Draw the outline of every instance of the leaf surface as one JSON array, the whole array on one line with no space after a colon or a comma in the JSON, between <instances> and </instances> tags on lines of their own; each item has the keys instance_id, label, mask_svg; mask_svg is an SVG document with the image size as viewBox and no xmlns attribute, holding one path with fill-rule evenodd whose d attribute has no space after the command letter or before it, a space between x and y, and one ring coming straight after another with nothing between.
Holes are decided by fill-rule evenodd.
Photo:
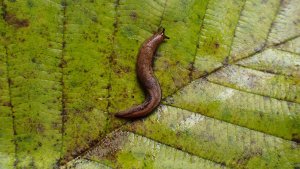
<instances>
[{"instance_id":1,"label":"leaf surface","mask_svg":"<svg viewBox=\"0 0 300 169\"><path fill-rule=\"evenodd\" d=\"M206 168L297 168L300 164L300 99L300 6L298 0L152 0L141 1L131 0L1 0L0 43L0 168L56 168L65 164L65 168L197 168L201 167ZM167 36L172 37L158 49L154 63L154 71L161 85L163 93L163 101L159 108L150 116L134 122L127 122L114 117L114 113L143 102L144 94L138 83L135 72L136 60L140 44L161 26L165 27Z\"/></svg>"}]
</instances>

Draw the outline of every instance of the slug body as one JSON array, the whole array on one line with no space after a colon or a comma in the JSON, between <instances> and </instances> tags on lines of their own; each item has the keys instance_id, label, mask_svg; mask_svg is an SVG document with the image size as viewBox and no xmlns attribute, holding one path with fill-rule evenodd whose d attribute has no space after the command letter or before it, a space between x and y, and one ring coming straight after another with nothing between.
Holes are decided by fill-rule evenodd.
<instances>
[{"instance_id":1,"label":"slug body","mask_svg":"<svg viewBox=\"0 0 300 169\"><path fill-rule=\"evenodd\" d=\"M152 66L154 55L156 50L163 41L168 38L164 33L164 28L163 28L157 32L144 42L140 49L138 57L136 70L137 72L137 76L141 85L144 89L147 95L145 102L140 105L136 106L124 111L118 112L120 113L115 114L116 117L123 118L133 119L147 116L150 113L158 106L161 100L161 89L159 84L153 72Z\"/></svg>"}]
</instances>

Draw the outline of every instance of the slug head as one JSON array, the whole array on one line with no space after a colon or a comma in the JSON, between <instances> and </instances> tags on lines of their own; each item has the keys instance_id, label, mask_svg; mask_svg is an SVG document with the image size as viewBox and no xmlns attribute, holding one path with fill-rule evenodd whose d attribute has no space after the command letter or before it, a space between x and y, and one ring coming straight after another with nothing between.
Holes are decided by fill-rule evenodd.
<instances>
[{"instance_id":1,"label":"slug head","mask_svg":"<svg viewBox=\"0 0 300 169\"><path fill-rule=\"evenodd\" d=\"M157 32L157 34L163 37L163 39L171 39L166 35L165 34L165 28L161 27L160 26Z\"/></svg>"},{"instance_id":2,"label":"slug head","mask_svg":"<svg viewBox=\"0 0 300 169\"><path fill-rule=\"evenodd\" d=\"M169 39L169 37L165 35L165 29L162 27L160 27L157 32L152 35L145 43L145 45L154 49L156 49L159 45L160 44L163 42L164 42L165 39Z\"/></svg>"}]
</instances>

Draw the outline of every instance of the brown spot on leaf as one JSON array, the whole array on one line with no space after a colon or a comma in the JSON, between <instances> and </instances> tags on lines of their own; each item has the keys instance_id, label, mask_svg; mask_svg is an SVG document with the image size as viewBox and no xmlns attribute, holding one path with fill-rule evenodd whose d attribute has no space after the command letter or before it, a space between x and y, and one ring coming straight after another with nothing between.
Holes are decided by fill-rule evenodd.
<instances>
[{"instance_id":1,"label":"brown spot on leaf","mask_svg":"<svg viewBox=\"0 0 300 169\"><path fill-rule=\"evenodd\" d=\"M224 65L228 65L229 63L229 57L228 56L226 57L225 58L222 63Z\"/></svg>"},{"instance_id":2,"label":"brown spot on leaf","mask_svg":"<svg viewBox=\"0 0 300 169\"><path fill-rule=\"evenodd\" d=\"M15 14L7 13L4 15L4 19L8 24L13 26L17 28L28 27L29 25L29 21L27 19L23 19L17 18Z\"/></svg>"},{"instance_id":3,"label":"brown spot on leaf","mask_svg":"<svg viewBox=\"0 0 300 169\"><path fill-rule=\"evenodd\" d=\"M130 13L130 16L132 20L136 20L138 16L137 17L137 13L133 11L133 12Z\"/></svg>"},{"instance_id":4,"label":"brown spot on leaf","mask_svg":"<svg viewBox=\"0 0 300 169\"><path fill-rule=\"evenodd\" d=\"M38 123L36 127L37 132L39 133L43 133L45 131L45 127L40 123Z\"/></svg>"},{"instance_id":5,"label":"brown spot on leaf","mask_svg":"<svg viewBox=\"0 0 300 169\"><path fill-rule=\"evenodd\" d=\"M293 133L292 135L292 139L291 140L296 142L299 143L300 143L300 135L297 133Z\"/></svg>"},{"instance_id":6,"label":"brown spot on leaf","mask_svg":"<svg viewBox=\"0 0 300 169\"><path fill-rule=\"evenodd\" d=\"M217 42L214 43L215 48L217 48L217 50L220 46L221 45Z\"/></svg>"},{"instance_id":7,"label":"brown spot on leaf","mask_svg":"<svg viewBox=\"0 0 300 169\"><path fill-rule=\"evenodd\" d=\"M4 101L3 106L6 106L11 107L11 105L12 107L11 102L5 102Z\"/></svg>"},{"instance_id":8,"label":"brown spot on leaf","mask_svg":"<svg viewBox=\"0 0 300 169\"><path fill-rule=\"evenodd\" d=\"M107 136L95 147L90 151L86 153L85 157L90 158L95 157L99 159L103 159L104 158L113 161L115 161L117 157L116 156L117 154L121 149L127 141L128 137L128 133L124 132L116 131L118 132L115 132L111 135Z\"/></svg>"},{"instance_id":9,"label":"brown spot on leaf","mask_svg":"<svg viewBox=\"0 0 300 169\"><path fill-rule=\"evenodd\" d=\"M61 60L61 61L58 66L61 68L64 68L66 65L67 64L65 60Z\"/></svg>"},{"instance_id":10,"label":"brown spot on leaf","mask_svg":"<svg viewBox=\"0 0 300 169\"><path fill-rule=\"evenodd\" d=\"M194 72L195 67L194 69L193 62L190 62L188 65L188 70L192 72L193 70Z\"/></svg>"}]
</instances>

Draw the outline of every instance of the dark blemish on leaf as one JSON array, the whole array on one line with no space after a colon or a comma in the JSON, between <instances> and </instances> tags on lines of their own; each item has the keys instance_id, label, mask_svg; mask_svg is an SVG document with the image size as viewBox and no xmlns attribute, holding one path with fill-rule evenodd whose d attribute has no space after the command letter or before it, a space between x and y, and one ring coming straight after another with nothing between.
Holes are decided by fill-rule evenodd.
<instances>
[{"instance_id":1,"label":"dark blemish on leaf","mask_svg":"<svg viewBox=\"0 0 300 169\"><path fill-rule=\"evenodd\" d=\"M194 69L193 62L190 62L188 66L188 70L190 71L194 71L195 67Z\"/></svg>"},{"instance_id":2,"label":"dark blemish on leaf","mask_svg":"<svg viewBox=\"0 0 300 169\"><path fill-rule=\"evenodd\" d=\"M177 88L182 86L183 82L183 79L179 78L172 77L172 79L174 82L174 84Z\"/></svg>"},{"instance_id":3,"label":"dark blemish on leaf","mask_svg":"<svg viewBox=\"0 0 300 169\"><path fill-rule=\"evenodd\" d=\"M98 23L98 19L97 16L92 16L91 19L94 23Z\"/></svg>"},{"instance_id":4,"label":"dark blemish on leaf","mask_svg":"<svg viewBox=\"0 0 300 169\"><path fill-rule=\"evenodd\" d=\"M295 105L294 104L293 102L287 102L288 108L291 109L293 109L291 108ZM294 99L297 100L297 96L295 96Z\"/></svg>"},{"instance_id":5,"label":"dark blemish on leaf","mask_svg":"<svg viewBox=\"0 0 300 169\"><path fill-rule=\"evenodd\" d=\"M164 68L163 66L162 69L166 70L167 69L171 66L170 65L168 61L166 60L164 60L163 63Z\"/></svg>"},{"instance_id":6,"label":"dark blemish on leaf","mask_svg":"<svg viewBox=\"0 0 300 169\"><path fill-rule=\"evenodd\" d=\"M33 159L32 159L29 165L30 167L29 168L33 169L37 169L37 167L36 167L34 162ZM29 152L28 151L28 153L29 153Z\"/></svg>"},{"instance_id":7,"label":"dark blemish on leaf","mask_svg":"<svg viewBox=\"0 0 300 169\"><path fill-rule=\"evenodd\" d=\"M45 130L44 126L42 124L38 123L37 125L37 129L36 127L38 133L43 133Z\"/></svg>"},{"instance_id":8,"label":"dark blemish on leaf","mask_svg":"<svg viewBox=\"0 0 300 169\"><path fill-rule=\"evenodd\" d=\"M294 169L300 169L300 164L295 164L298 166L294 166Z\"/></svg>"},{"instance_id":9,"label":"dark blemish on leaf","mask_svg":"<svg viewBox=\"0 0 300 169\"><path fill-rule=\"evenodd\" d=\"M51 125L51 129L59 129L60 127L60 123L54 122L52 122Z\"/></svg>"},{"instance_id":10,"label":"dark blemish on leaf","mask_svg":"<svg viewBox=\"0 0 300 169\"><path fill-rule=\"evenodd\" d=\"M207 78L205 78L209 75L209 71L205 70L203 72L204 79L207 80Z\"/></svg>"},{"instance_id":11,"label":"dark blemish on leaf","mask_svg":"<svg viewBox=\"0 0 300 169\"><path fill-rule=\"evenodd\" d=\"M300 135L297 133L293 133L292 135L292 139L291 140L296 142L299 143L300 143Z\"/></svg>"},{"instance_id":12,"label":"dark blemish on leaf","mask_svg":"<svg viewBox=\"0 0 300 169\"><path fill-rule=\"evenodd\" d=\"M12 106L11 102L5 102L4 101L3 106L11 107Z\"/></svg>"},{"instance_id":13,"label":"dark blemish on leaf","mask_svg":"<svg viewBox=\"0 0 300 169\"><path fill-rule=\"evenodd\" d=\"M26 41L25 38L19 38L19 41L23 43L24 42Z\"/></svg>"},{"instance_id":14,"label":"dark blemish on leaf","mask_svg":"<svg viewBox=\"0 0 300 169\"><path fill-rule=\"evenodd\" d=\"M37 61L35 57L30 60L34 63L38 62Z\"/></svg>"},{"instance_id":15,"label":"dark blemish on leaf","mask_svg":"<svg viewBox=\"0 0 300 169\"><path fill-rule=\"evenodd\" d=\"M34 4L32 0L28 0L27 2L27 6L30 8L31 8L35 5Z\"/></svg>"},{"instance_id":16,"label":"dark blemish on leaf","mask_svg":"<svg viewBox=\"0 0 300 169\"><path fill-rule=\"evenodd\" d=\"M118 22L114 22L113 25L113 27L117 28Z\"/></svg>"},{"instance_id":17,"label":"dark blemish on leaf","mask_svg":"<svg viewBox=\"0 0 300 169\"><path fill-rule=\"evenodd\" d=\"M136 12L134 12L134 11L130 13L130 15L131 19L135 21L136 20L138 16Z\"/></svg>"},{"instance_id":18,"label":"dark blemish on leaf","mask_svg":"<svg viewBox=\"0 0 300 169\"><path fill-rule=\"evenodd\" d=\"M122 34L128 37L131 37L136 35L136 33L134 29L132 28L134 27L128 26L127 26L123 28L121 32L122 32Z\"/></svg>"},{"instance_id":19,"label":"dark blemish on leaf","mask_svg":"<svg viewBox=\"0 0 300 169\"><path fill-rule=\"evenodd\" d=\"M116 72L115 73L119 75L121 72L121 70L119 69L114 71Z\"/></svg>"},{"instance_id":20,"label":"dark blemish on leaf","mask_svg":"<svg viewBox=\"0 0 300 169\"><path fill-rule=\"evenodd\" d=\"M66 61L64 60L63 59L61 63L59 63L59 67L62 68L64 68L66 64Z\"/></svg>"},{"instance_id":21,"label":"dark blemish on leaf","mask_svg":"<svg viewBox=\"0 0 300 169\"><path fill-rule=\"evenodd\" d=\"M169 104L174 104L174 102L175 102L173 97L170 97L166 99L166 103Z\"/></svg>"},{"instance_id":22,"label":"dark blemish on leaf","mask_svg":"<svg viewBox=\"0 0 300 169\"><path fill-rule=\"evenodd\" d=\"M298 98L298 96L296 96L295 95L294 100L297 100Z\"/></svg>"},{"instance_id":23,"label":"dark blemish on leaf","mask_svg":"<svg viewBox=\"0 0 300 169\"><path fill-rule=\"evenodd\" d=\"M241 165L241 166L245 166L248 162L250 160L255 157L259 157L262 156L263 151L260 149L255 149L257 150L249 151L244 152L242 156L240 157L242 158L237 159L237 163Z\"/></svg>"},{"instance_id":24,"label":"dark blemish on leaf","mask_svg":"<svg viewBox=\"0 0 300 169\"><path fill-rule=\"evenodd\" d=\"M128 92L123 92L122 97L125 98L129 98L129 97L127 93Z\"/></svg>"},{"instance_id":25,"label":"dark blemish on leaf","mask_svg":"<svg viewBox=\"0 0 300 169\"><path fill-rule=\"evenodd\" d=\"M222 63L224 65L228 65L229 63L229 57L228 56L226 57L225 58Z\"/></svg>"},{"instance_id":26,"label":"dark blemish on leaf","mask_svg":"<svg viewBox=\"0 0 300 169\"><path fill-rule=\"evenodd\" d=\"M220 46L221 45L217 42L215 42L214 45L217 50Z\"/></svg>"},{"instance_id":27,"label":"dark blemish on leaf","mask_svg":"<svg viewBox=\"0 0 300 169\"><path fill-rule=\"evenodd\" d=\"M8 78L8 82L11 87L13 84L14 84L11 78Z\"/></svg>"},{"instance_id":28,"label":"dark blemish on leaf","mask_svg":"<svg viewBox=\"0 0 300 169\"><path fill-rule=\"evenodd\" d=\"M256 52L258 52L262 50L262 49L261 45L260 47L257 47L253 50Z\"/></svg>"},{"instance_id":29,"label":"dark blemish on leaf","mask_svg":"<svg viewBox=\"0 0 300 169\"><path fill-rule=\"evenodd\" d=\"M108 86L107 84L107 89L110 90L111 88L111 84L109 84Z\"/></svg>"},{"instance_id":30,"label":"dark blemish on leaf","mask_svg":"<svg viewBox=\"0 0 300 169\"><path fill-rule=\"evenodd\" d=\"M118 64L117 63L117 61L114 54L109 58L109 61L114 65Z\"/></svg>"},{"instance_id":31,"label":"dark blemish on leaf","mask_svg":"<svg viewBox=\"0 0 300 169\"><path fill-rule=\"evenodd\" d=\"M299 23L300 23L300 19L295 20L297 21L293 21L293 24L296 25Z\"/></svg>"},{"instance_id":32,"label":"dark blemish on leaf","mask_svg":"<svg viewBox=\"0 0 300 169\"><path fill-rule=\"evenodd\" d=\"M128 134L125 132L116 132L109 136L107 136L102 140L101 140L100 144L96 145L98 146L86 153L85 157L89 158L97 156L97 157L102 158L104 157L109 160L114 161L115 161L117 157L117 153L120 151L124 144L128 139Z\"/></svg>"},{"instance_id":33,"label":"dark blemish on leaf","mask_svg":"<svg viewBox=\"0 0 300 169\"><path fill-rule=\"evenodd\" d=\"M8 24L13 26L17 28L28 27L29 25L29 21L26 19L21 19L17 18L15 14L5 13L4 18L4 19Z\"/></svg>"},{"instance_id":34,"label":"dark blemish on leaf","mask_svg":"<svg viewBox=\"0 0 300 169\"><path fill-rule=\"evenodd\" d=\"M258 112L261 119L262 118L264 117L264 113L261 111Z\"/></svg>"},{"instance_id":35,"label":"dark blemish on leaf","mask_svg":"<svg viewBox=\"0 0 300 169\"><path fill-rule=\"evenodd\" d=\"M263 97L264 102L265 101L269 101L270 99L270 97L264 96Z\"/></svg>"},{"instance_id":36,"label":"dark blemish on leaf","mask_svg":"<svg viewBox=\"0 0 300 169\"><path fill-rule=\"evenodd\" d=\"M131 68L126 66L127 67L124 67L122 68L125 73L129 73L131 70Z\"/></svg>"},{"instance_id":37,"label":"dark blemish on leaf","mask_svg":"<svg viewBox=\"0 0 300 169\"><path fill-rule=\"evenodd\" d=\"M272 73L276 73L272 70L267 70L269 69L265 70L264 71L264 72L274 74Z\"/></svg>"},{"instance_id":38,"label":"dark blemish on leaf","mask_svg":"<svg viewBox=\"0 0 300 169\"><path fill-rule=\"evenodd\" d=\"M38 146L41 147L42 145L42 143L40 142L38 142Z\"/></svg>"},{"instance_id":39,"label":"dark blemish on leaf","mask_svg":"<svg viewBox=\"0 0 300 169\"><path fill-rule=\"evenodd\" d=\"M225 168L226 166L225 162L221 162L220 165Z\"/></svg>"},{"instance_id":40,"label":"dark blemish on leaf","mask_svg":"<svg viewBox=\"0 0 300 169\"><path fill-rule=\"evenodd\" d=\"M261 4L266 4L268 1L269 0L261 0Z\"/></svg>"}]
</instances>

